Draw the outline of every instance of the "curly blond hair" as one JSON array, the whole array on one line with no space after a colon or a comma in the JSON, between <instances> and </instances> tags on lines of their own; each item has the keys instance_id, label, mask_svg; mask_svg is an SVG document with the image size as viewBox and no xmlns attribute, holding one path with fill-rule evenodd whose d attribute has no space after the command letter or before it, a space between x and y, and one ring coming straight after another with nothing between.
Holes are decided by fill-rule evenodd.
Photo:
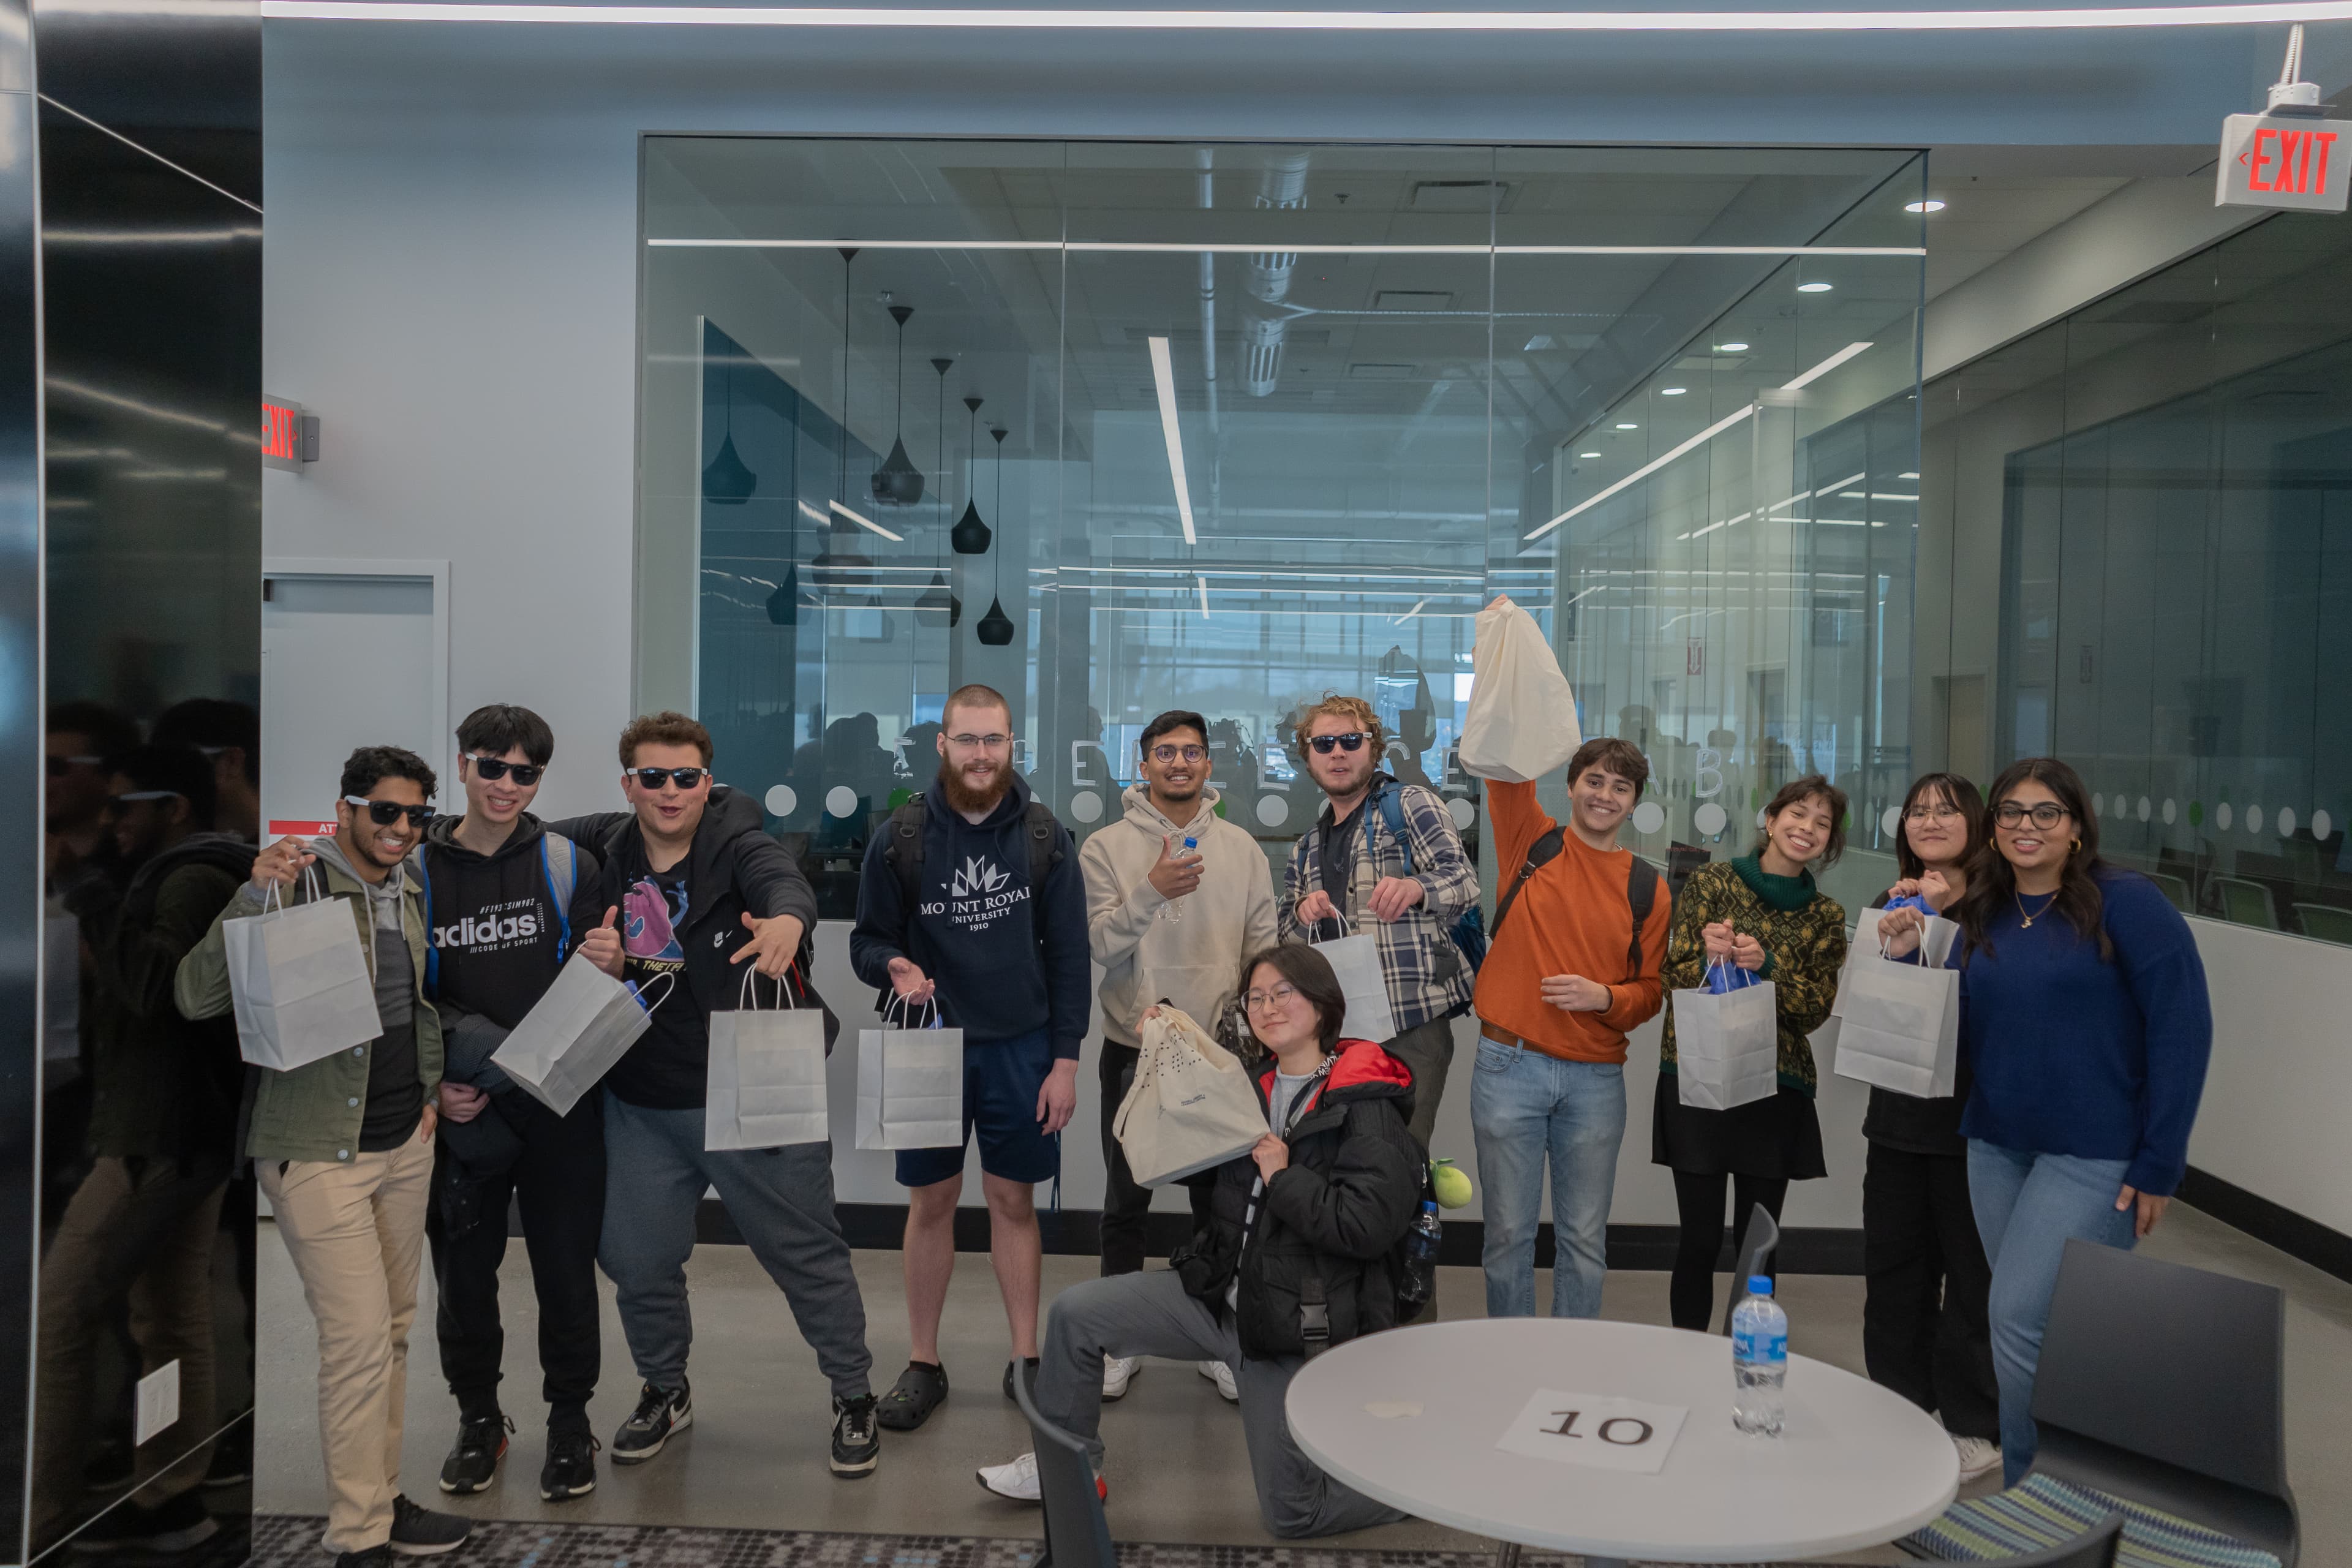
<instances>
[{"instance_id":1,"label":"curly blond hair","mask_svg":"<svg viewBox=\"0 0 2352 1568\"><path fill-rule=\"evenodd\" d=\"M1303 760L1307 751L1309 727L1319 717L1334 717L1341 719L1371 736L1371 745L1376 755L1383 752L1387 734L1370 704L1361 698L1327 692L1319 701L1301 707L1293 722L1292 750L1295 756Z\"/></svg>"}]
</instances>

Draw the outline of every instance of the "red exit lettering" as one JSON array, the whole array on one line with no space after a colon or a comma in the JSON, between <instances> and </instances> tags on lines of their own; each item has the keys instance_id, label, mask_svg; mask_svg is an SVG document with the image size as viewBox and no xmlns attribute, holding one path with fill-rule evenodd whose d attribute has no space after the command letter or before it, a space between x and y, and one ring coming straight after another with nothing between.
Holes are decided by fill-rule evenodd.
<instances>
[{"instance_id":1,"label":"red exit lettering","mask_svg":"<svg viewBox=\"0 0 2352 1568\"><path fill-rule=\"evenodd\" d=\"M2239 159L2249 170L2249 191L2299 195L2320 193L2326 188L2328 167L2336 133L2330 132L2298 132L2265 126L2255 131L2251 147ZM2275 167L2275 177L2267 172Z\"/></svg>"},{"instance_id":2,"label":"red exit lettering","mask_svg":"<svg viewBox=\"0 0 2352 1568\"><path fill-rule=\"evenodd\" d=\"M293 461L298 457L296 416L292 409L265 403L262 409L262 448L264 456Z\"/></svg>"}]
</instances>

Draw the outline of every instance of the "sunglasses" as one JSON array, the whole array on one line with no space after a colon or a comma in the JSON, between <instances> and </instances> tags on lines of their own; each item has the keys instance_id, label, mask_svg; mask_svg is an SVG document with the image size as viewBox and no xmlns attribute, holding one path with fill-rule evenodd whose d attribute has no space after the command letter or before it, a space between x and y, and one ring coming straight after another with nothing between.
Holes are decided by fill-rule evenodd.
<instances>
[{"instance_id":1,"label":"sunglasses","mask_svg":"<svg viewBox=\"0 0 2352 1568\"><path fill-rule=\"evenodd\" d=\"M396 802L373 800L360 796L345 795L344 801L355 807L364 807L370 819L378 826L389 826L405 816L411 826L422 829L434 816L436 811L429 805L404 805Z\"/></svg>"},{"instance_id":2,"label":"sunglasses","mask_svg":"<svg viewBox=\"0 0 2352 1568\"><path fill-rule=\"evenodd\" d=\"M107 803L109 808L118 812L132 805L179 798L179 792L157 789L129 792L109 796Z\"/></svg>"},{"instance_id":3,"label":"sunglasses","mask_svg":"<svg viewBox=\"0 0 2352 1568\"><path fill-rule=\"evenodd\" d=\"M679 789L688 790L695 788L709 775L709 769L690 766L673 768L646 767L630 770L629 773L646 789L656 790L674 780Z\"/></svg>"},{"instance_id":4,"label":"sunglasses","mask_svg":"<svg viewBox=\"0 0 2352 1568\"><path fill-rule=\"evenodd\" d=\"M527 787L537 784L544 770L538 764L514 764L495 757L473 756L468 758L478 775L486 781L495 781L510 775L518 785Z\"/></svg>"},{"instance_id":5,"label":"sunglasses","mask_svg":"<svg viewBox=\"0 0 2352 1568\"><path fill-rule=\"evenodd\" d=\"M1341 734L1318 735L1310 738L1307 743L1318 754L1329 755L1335 748L1352 753L1359 752L1370 737L1368 733L1359 731Z\"/></svg>"}]
</instances>

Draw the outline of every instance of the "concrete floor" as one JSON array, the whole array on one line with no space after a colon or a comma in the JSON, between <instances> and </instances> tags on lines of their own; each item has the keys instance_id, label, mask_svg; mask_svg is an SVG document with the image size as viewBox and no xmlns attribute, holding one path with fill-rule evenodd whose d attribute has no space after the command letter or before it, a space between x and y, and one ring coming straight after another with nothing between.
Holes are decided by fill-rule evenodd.
<instances>
[{"instance_id":1,"label":"concrete floor","mask_svg":"<svg viewBox=\"0 0 2352 1568\"><path fill-rule=\"evenodd\" d=\"M456 1410L438 1373L428 1263L412 1351L403 1474L417 1500L483 1518L1034 1538L1036 1512L993 1499L973 1482L974 1467L1005 1460L1030 1447L1024 1426L998 1387L1008 1345L986 1259L961 1257L947 1314L946 1361L956 1392L920 1433L887 1435L880 1476L859 1483L834 1480L824 1466L830 1428L825 1386L772 1284L740 1247L702 1247L688 1266L698 1322L694 1426L646 1466L601 1468L597 1492L561 1507L540 1501L535 1481L543 1449L528 1266L518 1245L505 1264L509 1411L519 1427L498 1485L468 1500L442 1499L434 1481L455 1432ZM2147 1248L2154 1256L2279 1284L2289 1292L2289 1441L2309 1563L2352 1563L2352 1467L2341 1414L2352 1405L2352 1288L2199 1214L2177 1206ZM1152 1362L1105 1418L1113 1531L1123 1540L1264 1545L1236 1415L1189 1365ZM289 1263L266 1221L262 1248L256 1508L271 1513L324 1512L315 1416L316 1338ZM1790 1276L1781 1282L1795 1352L1861 1373L1859 1278ZM908 1356L898 1254L858 1253L879 1390L887 1388ZM598 1434L609 1439L638 1392L605 1283L604 1380L591 1412ZM1666 1276L1619 1271L1606 1282L1605 1317L1664 1323ZM1387 1549L1476 1549L1484 1543L1443 1527L1414 1521L1333 1542ZM1438 1301L1444 1318L1480 1315L1484 1290L1476 1269L1443 1269ZM1096 1271L1091 1258L1047 1258L1045 1296ZM1838 1560L1860 1563L1905 1561L1888 1548Z\"/></svg>"}]
</instances>

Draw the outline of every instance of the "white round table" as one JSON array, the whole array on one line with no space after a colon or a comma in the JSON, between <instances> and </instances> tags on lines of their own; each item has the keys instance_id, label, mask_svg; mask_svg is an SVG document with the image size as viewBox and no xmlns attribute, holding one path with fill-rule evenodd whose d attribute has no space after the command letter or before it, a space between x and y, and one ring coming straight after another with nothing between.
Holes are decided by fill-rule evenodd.
<instances>
[{"instance_id":1,"label":"white round table","mask_svg":"<svg viewBox=\"0 0 2352 1568\"><path fill-rule=\"evenodd\" d=\"M1286 1405L1290 1429L1305 1453L1346 1485L1419 1517L1499 1540L1501 1568L1514 1568L1521 1545L1582 1553L1589 1568L1638 1557L1688 1563L1780 1561L1882 1544L1934 1520L1957 1495L1958 1458L1940 1425L1903 1398L1864 1379L1804 1356L1790 1357L1784 1434L1777 1439L1743 1436L1730 1421L1734 1384L1728 1338L1624 1322L1531 1318L1465 1321L1397 1330L1359 1339L1314 1359L1292 1380ZM1496 1447L1538 1389L1628 1398L1689 1411L1658 1474L1628 1473L1525 1457Z\"/></svg>"}]
</instances>

